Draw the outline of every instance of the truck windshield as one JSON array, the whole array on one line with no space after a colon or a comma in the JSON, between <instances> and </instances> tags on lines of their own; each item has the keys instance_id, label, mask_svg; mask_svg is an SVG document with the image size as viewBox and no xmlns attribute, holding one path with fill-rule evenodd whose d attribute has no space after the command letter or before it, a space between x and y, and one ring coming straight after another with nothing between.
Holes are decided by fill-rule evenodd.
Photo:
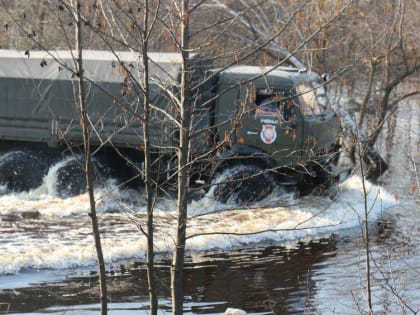
<instances>
[{"instance_id":1,"label":"truck windshield","mask_svg":"<svg viewBox=\"0 0 420 315\"><path fill-rule=\"evenodd\" d=\"M314 86L316 89L316 94L318 102L319 105L323 108L327 108L328 104L328 99L326 94L326 90L323 85L318 84Z\"/></svg>"},{"instance_id":2,"label":"truck windshield","mask_svg":"<svg viewBox=\"0 0 420 315\"><path fill-rule=\"evenodd\" d=\"M312 86L302 83L298 85L297 84L296 90L297 92L300 105L300 109L303 116L309 116L318 115L322 113L322 109L319 104L318 101L315 89Z\"/></svg>"}]
</instances>

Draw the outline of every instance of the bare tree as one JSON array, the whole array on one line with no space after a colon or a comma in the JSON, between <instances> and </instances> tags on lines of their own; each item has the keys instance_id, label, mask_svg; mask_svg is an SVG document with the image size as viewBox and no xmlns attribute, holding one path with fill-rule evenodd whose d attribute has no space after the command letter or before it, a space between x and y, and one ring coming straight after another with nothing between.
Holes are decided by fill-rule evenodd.
<instances>
[{"instance_id":1,"label":"bare tree","mask_svg":"<svg viewBox=\"0 0 420 315\"><path fill-rule=\"evenodd\" d=\"M82 26L83 24L81 11L82 3L79 1L75 1L70 7L73 11L75 22L77 59L75 59L78 82L78 100L80 108L82 133L83 133L84 154L86 181L90 205L90 211L89 215L91 219L97 257L99 273L100 296L101 306L101 314L107 314L107 294L106 277L105 264L103 255L98 221L96 211L96 203L94 193L94 179L92 157L90 146L90 137L88 113L88 107L86 101L84 81L83 48Z\"/></svg>"},{"instance_id":2,"label":"bare tree","mask_svg":"<svg viewBox=\"0 0 420 315\"><path fill-rule=\"evenodd\" d=\"M153 145L151 139L151 120L155 117L151 110L152 104L151 83L153 79L150 73L149 67L152 62L149 57L149 47L160 9L160 1L153 4L146 0L141 3L125 6L118 3L113 3L105 1L100 1L97 10L96 23L88 23L93 33L114 53L115 59L119 61L120 72L124 79L123 88L121 93L129 102L116 105L126 110L132 115L135 121L139 121L142 127L141 148L143 155L144 168L139 167L139 161L135 161L116 148L121 158L125 160L135 172L134 177L141 175L145 186L147 221L145 230L140 224L139 228L146 238L147 242L147 271L151 314L157 314L158 308L158 301L156 291L156 275L154 263L154 206L159 188L158 183L159 171L152 170L156 163L152 156ZM132 65L128 64L121 60L116 48L120 46L138 56L138 62L139 72L132 71ZM143 107L141 112L136 111L137 103ZM86 21L91 20L86 16ZM130 34L125 33L130 29Z\"/></svg>"},{"instance_id":3,"label":"bare tree","mask_svg":"<svg viewBox=\"0 0 420 315\"><path fill-rule=\"evenodd\" d=\"M354 73L353 69L358 68L360 62L369 51L378 45L375 41L366 44L353 52L351 58L342 58L349 63L340 65L340 61L326 56L330 54L339 56L344 50L335 48L332 44L328 48L326 43L333 43L332 38L342 35L340 27L341 23L350 24L348 19L354 19L363 9L352 1L336 3L334 7L336 11L327 10L328 4L324 1L317 4L311 3L305 3L297 12L294 22L290 24L287 38L290 44L284 45L278 35L273 36L273 31L268 24L267 12L259 15L264 18L256 18L256 10L262 10L251 4L242 4L242 8L236 8L214 0L215 5L239 21L239 29L247 32L249 36L241 36L239 31L231 32L231 36L255 45L263 38L270 38L270 44L262 48L273 58L273 54L280 54L287 58L290 63L299 68L310 68L319 66L323 69L334 67L325 63L326 59L335 61L335 75L327 82L345 77L348 72ZM375 143L375 134L368 136L360 127L364 114L366 105L362 105L362 114L359 121L359 127L346 109L346 104L341 104L329 93L330 102L341 116L344 127L350 131L357 139L362 139L365 156L365 160L370 166L368 173L369 178L375 179L387 169L387 164L373 147ZM378 60L372 60L371 64L370 78L366 96L363 103L366 104L372 92L372 85L378 83L375 74L377 70ZM292 9L280 4L270 7L281 16ZM350 44L344 52L351 52L352 40L338 42ZM291 52L286 48L295 44L298 48ZM312 34L309 41L305 39L306 34ZM378 124L379 130L385 119L378 119L383 122ZM402 78L400 78L392 84L400 83ZM412 74L415 69L411 69L407 75ZM252 10L247 11L243 8L251 7ZM306 64L297 57L302 56ZM318 14L313 18L314 10ZM406 97L413 96L412 91ZM385 96L384 103L389 102ZM254 42L249 41L253 36ZM386 116L386 109L382 116ZM388 107L383 104L382 108ZM291 31L290 27L296 31Z\"/></svg>"},{"instance_id":4,"label":"bare tree","mask_svg":"<svg viewBox=\"0 0 420 315\"><path fill-rule=\"evenodd\" d=\"M175 243L175 247L171 269L171 290L173 315L183 314L183 291L184 261L186 241L187 219L189 176L189 170L188 168L190 144L190 130L191 108L192 103L191 94L191 70L189 62L190 50L190 22L189 17L191 8L189 0L180 0L180 27L179 31L180 37L179 42L179 46L182 56L182 61L180 89L180 124L178 158L178 181L177 208L178 214Z\"/></svg>"},{"instance_id":5,"label":"bare tree","mask_svg":"<svg viewBox=\"0 0 420 315\"><path fill-rule=\"evenodd\" d=\"M143 23L142 46L143 78L143 90L143 108L144 112L143 119L144 158L144 180L146 191L147 204L146 208L147 214L147 263L148 279L150 302L150 311L152 315L156 315L158 310L158 302L156 292L156 278L154 264L154 218L153 214L154 208L155 193L154 184L155 182L152 175L152 163L150 137L150 92L149 64L148 49L149 41L154 24L154 21L149 22L153 16L151 16L149 1L145 0L143 3ZM155 20L159 10L159 5L158 3L154 16Z\"/></svg>"},{"instance_id":6,"label":"bare tree","mask_svg":"<svg viewBox=\"0 0 420 315\"><path fill-rule=\"evenodd\" d=\"M418 49L415 43L417 40L413 32L415 28L408 16L413 12L410 7L414 4L410 1L404 1L395 1L392 6L386 5L384 7L385 14L390 22L386 28L380 42L370 51L371 59L371 72L374 79L369 81L369 86L360 110L360 124L362 125L368 108L377 108L378 113L373 123L372 130L369 137L369 142L371 145L375 144L381 131L383 126L388 118L390 113L394 112L401 101L419 94L420 92L417 88L400 87L411 78L415 79L416 75L420 69ZM368 29L376 33L379 26L376 22L367 20Z\"/></svg>"}]
</instances>

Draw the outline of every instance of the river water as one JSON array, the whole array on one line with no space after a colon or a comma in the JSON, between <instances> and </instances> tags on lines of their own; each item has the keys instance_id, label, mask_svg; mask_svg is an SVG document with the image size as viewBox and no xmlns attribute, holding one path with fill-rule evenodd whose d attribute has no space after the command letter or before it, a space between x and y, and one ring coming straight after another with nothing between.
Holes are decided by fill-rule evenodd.
<instances>
[{"instance_id":1,"label":"river water","mask_svg":"<svg viewBox=\"0 0 420 315\"><path fill-rule=\"evenodd\" d=\"M207 197L191 201L189 208L189 217L185 283L185 314L221 314L228 307L242 308L250 314L358 314L367 312L366 295L366 253L361 229L365 209L362 176L354 174L338 187L338 193L331 196L308 196L298 199L275 190L271 196L247 209L228 208ZM56 198L50 189L52 179L48 176L41 187L26 193L3 193L0 197L0 313L57 314L99 314L95 253L88 211L88 198L86 194L66 199ZM366 182L371 248L371 280L373 307L376 314L412 314L420 309L420 215L419 180L416 174L420 163L419 108L418 102L413 101L406 104L396 120L385 131L378 145L392 167L377 185ZM111 183L97 192L99 218L107 267L111 314L147 314L147 280L144 262L146 243L139 227L145 223L145 202L142 192L117 190ZM159 280L158 287L160 314L170 313L169 269L175 222L175 201L163 198L158 201L156 209L156 245Z\"/></svg>"}]
</instances>

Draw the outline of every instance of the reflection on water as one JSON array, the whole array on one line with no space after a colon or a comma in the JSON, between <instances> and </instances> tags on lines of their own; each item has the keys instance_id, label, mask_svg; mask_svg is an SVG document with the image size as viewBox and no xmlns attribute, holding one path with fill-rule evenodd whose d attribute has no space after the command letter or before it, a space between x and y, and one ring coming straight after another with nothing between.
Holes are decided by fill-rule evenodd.
<instances>
[{"instance_id":1,"label":"reflection on water","mask_svg":"<svg viewBox=\"0 0 420 315\"><path fill-rule=\"evenodd\" d=\"M335 256L336 250L335 241L332 239L301 244L295 249L267 245L249 249L245 249L228 252L218 251L187 257L185 273L185 290L187 305L192 313L207 314L221 313L229 306L240 306L252 313L265 313L270 310L277 314L302 312L313 303L313 292L316 286L312 279L313 271L323 269L326 259ZM53 307L57 305L87 304L96 303L98 291L96 274L92 272L62 272L40 271L41 276L50 277L49 281L26 287L2 290L0 300L11 301L11 310L18 312L32 312ZM139 262L125 262L125 264L115 265L108 271L108 280L110 299L114 302L147 302L146 270L144 264ZM161 308L170 311L170 301L168 262L161 256L158 271L159 281L158 292ZM24 277L36 279L35 271L25 271ZM57 280L51 280L55 276Z\"/></svg>"},{"instance_id":2,"label":"reflection on water","mask_svg":"<svg viewBox=\"0 0 420 315\"><path fill-rule=\"evenodd\" d=\"M274 194L251 209L221 211L223 206L206 197L190 203L189 235L185 285L185 314L219 314L229 307L242 308L253 314L353 314L366 309L364 248L360 225L364 209L361 178L355 175L341 185L336 199L309 196L296 200L288 196ZM48 183L44 182L42 186L28 193L0 195L0 311L39 313L70 314L98 314L95 256L88 213L87 194L61 200L48 193ZM404 113L384 132L385 136L378 145L386 153L391 169L381 181L386 190L379 186L368 184L373 267L372 268L375 311L392 314L419 309L420 293L419 216L418 178L412 170L419 167L419 138L418 105L408 103ZM145 223L144 199L141 193L111 189L105 188L98 192L98 210L108 274L111 307L115 314L147 313L147 289L144 259L146 243L137 226ZM159 200L156 211L156 244L159 280L158 291L162 314L170 312L169 285L170 250L173 245L175 215L174 200Z\"/></svg>"}]
</instances>

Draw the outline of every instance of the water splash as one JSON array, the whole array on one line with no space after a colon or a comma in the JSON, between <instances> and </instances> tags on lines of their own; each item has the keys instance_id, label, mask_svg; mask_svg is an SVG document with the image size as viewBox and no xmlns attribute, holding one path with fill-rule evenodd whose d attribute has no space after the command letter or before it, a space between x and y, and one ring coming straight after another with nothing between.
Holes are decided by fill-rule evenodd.
<instances>
[{"instance_id":1,"label":"water splash","mask_svg":"<svg viewBox=\"0 0 420 315\"><path fill-rule=\"evenodd\" d=\"M279 191L275 191L264 200L249 207L240 209L218 203L207 196L199 200L192 201L189 205L188 237L187 246L189 250L202 251L218 248L224 250L268 241L287 246L295 246L298 241L316 239L327 236L340 230L359 226L364 210L364 199L361 176L353 176L340 185L335 200L321 196L306 196L295 200L291 195L282 195ZM27 268L41 269L48 268L58 269L92 265L96 261L88 213L88 198L87 194L64 199L54 197L48 194L47 179L42 186L30 192L0 196L0 230L0 251L5 254L0 257L0 274L17 272ZM115 186L109 186L96 191L100 224L103 230L103 241L105 257L108 263L123 259L144 257L146 249L146 240L139 227L144 226L146 219L144 194L140 192L121 190ZM155 208L156 240L155 248L159 252L168 252L172 250L176 223L176 201L169 199L160 199ZM385 211L396 203L395 199L381 187L365 182L368 193L367 198L369 217L373 221L381 217ZM31 212L37 212L36 216L24 215ZM11 232L14 236L11 240L9 236Z\"/></svg>"},{"instance_id":2,"label":"water splash","mask_svg":"<svg viewBox=\"0 0 420 315\"><path fill-rule=\"evenodd\" d=\"M55 164L49 168L49 170L47 174L44 178L44 183L43 183L46 188L46 193L52 196L58 196L57 188L58 180L57 172L62 168L68 164L70 162L74 160L73 156L68 156Z\"/></svg>"}]
</instances>

